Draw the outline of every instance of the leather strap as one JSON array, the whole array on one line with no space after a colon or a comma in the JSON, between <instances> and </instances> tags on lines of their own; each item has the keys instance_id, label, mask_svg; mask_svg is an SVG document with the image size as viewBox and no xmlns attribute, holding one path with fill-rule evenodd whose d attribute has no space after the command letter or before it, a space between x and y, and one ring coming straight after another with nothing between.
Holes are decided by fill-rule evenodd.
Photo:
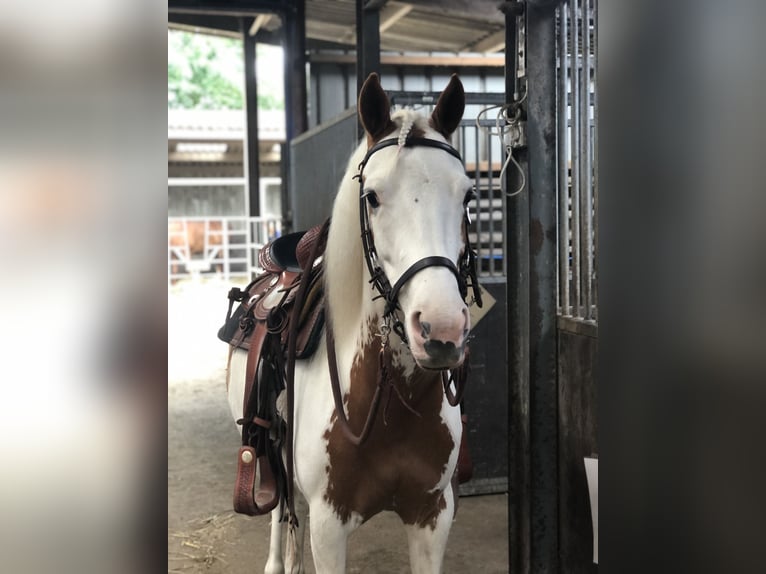
<instances>
[{"instance_id":1,"label":"leather strap","mask_svg":"<svg viewBox=\"0 0 766 574\"><path fill-rule=\"evenodd\" d=\"M322 226L317 241L313 244L310 255L303 270L303 277L294 300L294 307L297 311L293 316L294 320L290 322L289 329L286 368L286 387L287 403L286 422L287 428L285 450L287 482L287 495L288 519L291 525L297 527L298 523L294 503L294 411L295 399L294 380L299 322L299 314L305 300L310 282L309 278L312 265L326 242L327 234L330 224L330 218Z\"/></svg>"},{"instance_id":2,"label":"leather strap","mask_svg":"<svg viewBox=\"0 0 766 574\"><path fill-rule=\"evenodd\" d=\"M394 285L389 294L387 303L395 307L398 299L399 292L406 282L410 280L415 274L424 269L436 266L445 267L451 271L455 276L459 283L463 281L456 266L450 259L440 256L428 256L418 261L409 267L399 278Z\"/></svg>"},{"instance_id":3,"label":"leather strap","mask_svg":"<svg viewBox=\"0 0 766 574\"><path fill-rule=\"evenodd\" d=\"M384 362L384 348L382 347L379 354L379 361L377 383L376 389L361 434L356 436L350 427L344 408L341 394L338 368L335 350L334 332L329 319L326 324L326 339L331 386L337 415L342 431L349 441L356 446L363 444L369 436L378 410L382 393L382 388L387 379L387 375Z\"/></svg>"}]
</instances>

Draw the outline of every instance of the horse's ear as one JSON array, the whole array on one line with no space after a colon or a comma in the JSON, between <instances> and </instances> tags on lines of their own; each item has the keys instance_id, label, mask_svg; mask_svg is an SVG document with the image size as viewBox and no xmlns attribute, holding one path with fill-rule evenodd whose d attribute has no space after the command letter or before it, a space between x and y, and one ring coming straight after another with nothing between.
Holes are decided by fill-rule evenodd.
<instances>
[{"instance_id":1,"label":"horse's ear","mask_svg":"<svg viewBox=\"0 0 766 574\"><path fill-rule=\"evenodd\" d=\"M359 116L362 124L368 135L368 140L370 144L380 139L395 129L395 125L390 118L390 102L380 83L378 73L371 73L365 81L360 92L358 103Z\"/></svg>"},{"instance_id":2,"label":"horse's ear","mask_svg":"<svg viewBox=\"0 0 766 574\"><path fill-rule=\"evenodd\" d=\"M448 85L441 94L438 100L429 122L432 128L441 133L448 140L459 124L462 118L465 107L465 94L463 86L457 75L453 74Z\"/></svg>"}]
</instances>

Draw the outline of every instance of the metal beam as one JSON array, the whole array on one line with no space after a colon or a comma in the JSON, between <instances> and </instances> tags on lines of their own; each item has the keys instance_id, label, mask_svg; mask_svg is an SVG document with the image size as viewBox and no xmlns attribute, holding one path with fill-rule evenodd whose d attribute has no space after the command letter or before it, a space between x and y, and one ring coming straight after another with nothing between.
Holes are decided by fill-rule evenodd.
<instances>
[{"instance_id":1,"label":"metal beam","mask_svg":"<svg viewBox=\"0 0 766 574\"><path fill-rule=\"evenodd\" d=\"M471 47L472 51L479 52L497 52L501 50L505 47L505 30L500 30L477 42Z\"/></svg>"},{"instance_id":2,"label":"metal beam","mask_svg":"<svg viewBox=\"0 0 766 574\"><path fill-rule=\"evenodd\" d=\"M245 116L246 120L245 139L245 170L247 181L248 212L251 217L260 216L260 184L259 169L260 165L259 156L258 127L258 104L256 66L256 44L255 37L249 34L248 30L252 28L253 18L243 18L241 24L244 53L245 95Z\"/></svg>"},{"instance_id":3,"label":"metal beam","mask_svg":"<svg viewBox=\"0 0 766 574\"><path fill-rule=\"evenodd\" d=\"M259 14L255 19L251 27L250 26L249 34L252 36L256 36L258 32L262 27L266 26L271 19L273 15L271 14Z\"/></svg>"},{"instance_id":4,"label":"metal beam","mask_svg":"<svg viewBox=\"0 0 766 574\"><path fill-rule=\"evenodd\" d=\"M358 60L357 65L357 94L361 91L362 84L370 73L380 73L380 12L378 8L367 8L364 0L356 0L356 25L357 35L356 39ZM362 135L363 131L360 122L359 127L359 134Z\"/></svg>"},{"instance_id":5,"label":"metal beam","mask_svg":"<svg viewBox=\"0 0 766 574\"><path fill-rule=\"evenodd\" d=\"M379 28L381 36L392 26L408 14L414 7L410 4L406 4L392 3L387 5L383 12Z\"/></svg>"},{"instance_id":6,"label":"metal beam","mask_svg":"<svg viewBox=\"0 0 766 574\"><path fill-rule=\"evenodd\" d=\"M258 13L269 12L280 14L285 11L287 3L277 0L230 0L223 2L212 0L168 0L168 13L176 13L218 15L225 15L241 17L255 17Z\"/></svg>"},{"instance_id":7,"label":"metal beam","mask_svg":"<svg viewBox=\"0 0 766 574\"><path fill-rule=\"evenodd\" d=\"M284 77L285 85L286 139L288 143L297 136L306 131L308 127L307 110L306 61L305 35L306 25L305 0L290 0L284 23L284 53L285 73Z\"/></svg>"},{"instance_id":8,"label":"metal beam","mask_svg":"<svg viewBox=\"0 0 766 574\"><path fill-rule=\"evenodd\" d=\"M530 492L531 474L529 444L529 282L529 207L528 194L524 191L514 197L506 198L505 250L507 265L506 279L508 394L508 459L509 487L508 496L509 572L516 574L530 574ZM509 10L505 12L505 104L513 104L518 66L517 44L518 40L517 14ZM513 169L506 169L506 190L515 190L519 184L519 174ZM517 159L525 170L527 165L524 154L518 153Z\"/></svg>"},{"instance_id":9,"label":"metal beam","mask_svg":"<svg viewBox=\"0 0 766 574\"><path fill-rule=\"evenodd\" d=\"M381 65L400 66L420 66L471 67L481 68L486 67L501 67L505 65L505 60L502 54L495 56L460 55L456 56L432 56L428 55L416 56L385 54L381 54L380 59ZM311 63L356 64L357 59L355 54L319 53L310 53L308 58Z\"/></svg>"}]
</instances>

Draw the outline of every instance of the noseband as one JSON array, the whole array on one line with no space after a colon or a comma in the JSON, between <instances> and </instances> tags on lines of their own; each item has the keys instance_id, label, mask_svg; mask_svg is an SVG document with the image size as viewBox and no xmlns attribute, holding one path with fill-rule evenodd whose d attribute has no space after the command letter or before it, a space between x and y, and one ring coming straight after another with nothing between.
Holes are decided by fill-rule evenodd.
<instances>
[{"instance_id":1,"label":"noseband","mask_svg":"<svg viewBox=\"0 0 766 574\"><path fill-rule=\"evenodd\" d=\"M470 243L468 232L470 220L466 203L463 220L464 249L457 266L451 259L441 256L427 256L413 263L392 286L379 260L370 223L364 192L363 170L371 156L381 149L399 144L398 138L391 138L380 142L369 149L359 166L359 173L355 176L359 181L359 204L361 236L366 263L371 277L370 282L386 303L383 317L387 324L392 322L392 328L406 345L408 343L404 326L395 313L400 308L398 297L402 288L415 274L429 267L444 267L450 270L456 278L462 298L466 299L470 280L474 300L478 306L482 306L481 294L476 276L476 255ZM435 140L419 137L407 137L403 147L429 147L445 151L462 162L461 154L451 145Z\"/></svg>"}]
</instances>

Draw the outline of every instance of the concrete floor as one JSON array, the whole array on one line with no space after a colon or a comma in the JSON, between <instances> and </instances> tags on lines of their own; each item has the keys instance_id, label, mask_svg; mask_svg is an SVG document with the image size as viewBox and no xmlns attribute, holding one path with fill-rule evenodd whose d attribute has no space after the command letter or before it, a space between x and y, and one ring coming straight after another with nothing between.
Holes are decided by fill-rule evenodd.
<instances>
[{"instance_id":1,"label":"concrete floor","mask_svg":"<svg viewBox=\"0 0 766 574\"><path fill-rule=\"evenodd\" d=\"M269 518L238 516L231 509L239 437L229 412L224 389L225 345L214 337L225 313L228 283L214 281L203 285L189 285L171 290L168 305L169 317L168 460L168 572L250 573L262 571L268 554ZM457 518L452 528L444 565L444 572L500 574L508 571L507 499L505 495L461 497ZM354 533L349 542L348 573L409 573L406 537L395 514L385 513L375 517ZM305 563L307 572L314 572L307 534Z\"/></svg>"}]
</instances>

